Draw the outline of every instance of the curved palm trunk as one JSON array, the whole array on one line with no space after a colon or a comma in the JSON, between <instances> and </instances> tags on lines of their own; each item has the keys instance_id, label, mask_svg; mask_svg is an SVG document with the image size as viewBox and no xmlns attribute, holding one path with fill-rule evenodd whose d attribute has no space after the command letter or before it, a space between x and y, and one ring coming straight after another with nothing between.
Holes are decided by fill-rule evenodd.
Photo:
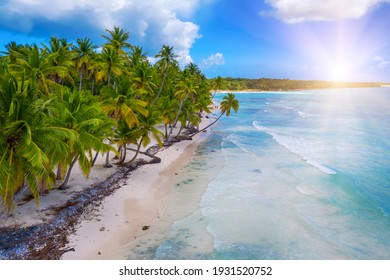
<instances>
[{"instance_id":1,"label":"curved palm trunk","mask_svg":"<svg viewBox=\"0 0 390 280\"><path fill-rule=\"evenodd\" d=\"M177 138L179 136L183 128L184 128L184 124L182 122L179 130L176 136Z\"/></svg>"},{"instance_id":2,"label":"curved palm trunk","mask_svg":"<svg viewBox=\"0 0 390 280\"><path fill-rule=\"evenodd\" d=\"M181 100L178 112L173 123L173 124L170 129L169 135L171 135L173 131L173 129L176 125L180 114L182 109L183 103L186 101L187 97L185 99Z\"/></svg>"},{"instance_id":3,"label":"curved palm trunk","mask_svg":"<svg viewBox=\"0 0 390 280\"><path fill-rule=\"evenodd\" d=\"M154 104L156 102L160 95L162 91L167 75L167 70L165 70L162 82L160 86L159 91L157 95L153 101L152 104Z\"/></svg>"},{"instance_id":4,"label":"curved palm trunk","mask_svg":"<svg viewBox=\"0 0 390 280\"><path fill-rule=\"evenodd\" d=\"M70 165L65 178L63 183L60 185L59 189L65 189L69 180L71 172L74 166L78 159L78 156L75 156L73 160Z\"/></svg>"},{"instance_id":5,"label":"curved palm trunk","mask_svg":"<svg viewBox=\"0 0 390 280\"><path fill-rule=\"evenodd\" d=\"M120 147L121 151L121 154L120 159L118 163L119 164L123 164L126 158L127 149L126 144L127 143L123 144L124 145Z\"/></svg>"},{"instance_id":6,"label":"curved palm trunk","mask_svg":"<svg viewBox=\"0 0 390 280\"><path fill-rule=\"evenodd\" d=\"M131 164L137 157L140 151L141 145L144 138L143 136L140 140L140 141L137 146L137 149L135 154L131 160L127 162L127 164Z\"/></svg>"},{"instance_id":7,"label":"curved palm trunk","mask_svg":"<svg viewBox=\"0 0 390 280\"><path fill-rule=\"evenodd\" d=\"M189 136L192 137L199 133L204 131L208 128L215 124L224 114L226 112L222 112L218 118L210 124L208 125L204 128L196 132Z\"/></svg>"}]
</instances>

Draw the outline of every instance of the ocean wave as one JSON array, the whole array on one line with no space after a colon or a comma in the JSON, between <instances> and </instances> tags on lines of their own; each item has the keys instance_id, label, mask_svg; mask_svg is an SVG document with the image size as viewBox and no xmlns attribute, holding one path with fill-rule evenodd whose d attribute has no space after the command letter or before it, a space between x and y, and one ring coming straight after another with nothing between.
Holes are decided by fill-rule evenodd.
<instances>
[{"instance_id":1,"label":"ocean wave","mask_svg":"<svg viewBox=\"0 0 390 280\"><path fill-rule=\"evenodd\" d=\"M326 196L326 193L323 191L319 189L321 188L311 185L298 185L297 187L296 185L296 190L302 194L319 198L322 198Z\"/></svg>"},{"instance_id":2,"label":"ocean wave","mask_svg":"<svg viewBox=\"0 0 390 280\"><path fill-rule=\"evenodd\" d=\"M299 110L292 107L286 106L282 106L282 108L293 111L297 114L302 118L304 118L315 117L316 115L302 111Z\"/></svg>"},{"instance_id":3,"label":"ocean wave","mask_svg":"<svg viewBox=\"0 0 390 280\"><path fill-rule=\"evenodd\" d=\"M302 138L294 137L285 133L286 132L282 133L273 128L265 127L260 125L255 121L253 121L253 126L258 130L266 133L273 137L274 140L286 148L293 153L298 155L309 164L313 166L322 172L326 174L331 175L337 174L336 171L324 165L317 157L318 152L319 148L312 143Z\"/></svg>"},{"instance_id":4,"label":"ocean wave","mask_svg":"<svg viewBox=\"0 0 390 280\"><path fill-rule=\"evenodd\" d=\"M230 134L226 139L228 140L239 148L244 152L253 156L254 156L253 152L251 150L251 146L247 144L244 143L244 137L234 134Z\"/></svg>"}]
</instances>

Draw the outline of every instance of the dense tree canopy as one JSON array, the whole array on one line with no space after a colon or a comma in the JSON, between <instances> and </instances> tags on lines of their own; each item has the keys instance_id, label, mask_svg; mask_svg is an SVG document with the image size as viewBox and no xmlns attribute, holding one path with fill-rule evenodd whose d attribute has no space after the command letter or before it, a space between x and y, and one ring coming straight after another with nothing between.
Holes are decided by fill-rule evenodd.
<instances>
[{"instance_id":1,"label":"dense tree canopy","mask_svg":"<svg viewBox=\"0 0 390 280\"><path fill-rule=\"evenodd\" d=\"M183 69L178 66L176 55L172 47L164 45L156 55L157 62L152 66L141 47L129 44L130 34L119 27L115 27L101 36L107 41L99 48L88 38L78 39L72 44L61 38L52 37L47 44L22 45L15 42L10 42L0 58L0 185L1 203L5 212L12 212L14 205L14 196L22 190L28 189L32 193L38 205L41 194L53 188L66 188L73 167L77 162L86 177L94 163L94 155L98 153L107 153L107 159L110 152L119 156L118 164L125 164L136 159L141 147L147 146L153 137L161 146L163 140L168 141L178 135L184 127L198 127L202 112L210 112L209 108L212 103L211 85L196 65L192 63ZM128 145L133 145L131 159L126 159ZM173 126L178 126L179 133L172 134Z\"/></svg>"}]
</instances>

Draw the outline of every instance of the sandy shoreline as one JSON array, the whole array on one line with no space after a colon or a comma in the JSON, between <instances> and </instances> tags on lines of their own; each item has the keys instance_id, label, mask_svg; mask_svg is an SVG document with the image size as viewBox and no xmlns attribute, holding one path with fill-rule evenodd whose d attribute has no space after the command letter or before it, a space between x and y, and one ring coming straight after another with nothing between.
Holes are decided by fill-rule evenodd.
<instances>
[{"instance_id":1,"label":"sandy shoreline","mask_svg":"<svg viewBox=\"0 0 390 280\"><path fill-rule=\"evenodd\" d=\"M68 246L75 249L64 254L61 259L124 259L126 252L122 252L123 246L130 243L147 232L144 227L149 227L153 225L154 221L158 220L165 207L165 199L169 193L173 181L180 172L181 168L188 162L195 151L197 146L206 138L206 134L202 133L195 136L192 141L183 141L175 144L165 149L157 154L162 160L160 164L145 165L130 173L129 178L120 182L121 188L117 190L114 194L104 199L102 205L97 209L93 211L76 226L76 231L68 237L69 241Z\"/></svg>"},{"instance_id":2,"label":"sandy shoreline","mask_svg":"<svg viewBox=\"0 0 390 280\"><path fill-rule=\"evenodd\" d=\"M206 132L195 135L192 140L186 140L174 143L170 146L162 148L156 155L161 159L160 163L143 165L132 171L126 176L113 185L115 192L98 201L98 206L92 206L81 207L81 217L63 233L69 242L63 250L73 249L61 255L61 259L91 260L96 259L124 259L128 253L123 251L124 245L128 245L142 236L154 229L153 224L165 210L167 197L170 193L174 181L178 176L183 168L193 155L198 145L208 138L210 133ZM56 215L57 208L61 207L76 198L85 190L104 181L113 175L121 172L116 165L112 168L104 168L105 156L100 155L87 180L83 175L78 165L74 168L66 190L56 189L41 196L39 208L33 199L28 198L28 191L15 200L15 209L13 214L9 216L0 213L1 229L6 230L10 228L21 229L32 228L36 225L50 224L52 220ZM202 119L201 128L206 127L211 120L207 117ZM149 161L149 157L140 154L139 158ZM113 152L110 161L115 163ZM152 146L157 143L152 142L148 147Z\"/></svg>"}]
</instances>

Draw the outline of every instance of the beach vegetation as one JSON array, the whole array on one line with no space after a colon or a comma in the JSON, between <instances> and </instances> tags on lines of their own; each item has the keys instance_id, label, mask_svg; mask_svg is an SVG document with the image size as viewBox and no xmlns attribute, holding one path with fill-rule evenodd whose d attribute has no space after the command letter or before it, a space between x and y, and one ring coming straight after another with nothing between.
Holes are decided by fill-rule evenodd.
<instances>
[{"instance_id":1,"label":"beach vegetation","mask_svg":"<svg viewBox=\"0 0 390 280\"><path fill-rule=\"evenodd\" d=\"M302 90L321 89L344 88L353 88L376 87L380 87L383 83L367 82L350 82L330 81L308 80L277 79L265 78L254 79L225 77L225 78L218 76L217 78L209 79L215 94L219 90L226 91L289 91Z\"/></svg>"},{"instance_id":2,"label":"beach vegetation","mask_svg":"<svg viewBox=\"0 0 390 280\"><path fill-rule=\"evenodd\" d=\"M199 133L204 131L216 123L223 115L230 116L231 111L237 112L239 108L239 102L235 95L232 93L227 93L222 99L219 106L220 112L219 116L212 122L204 128L195 132L190 136L193 136Z\"/></svg>"},{"instance_id":3,"label":"beach vegetation","mask_svg":"<svg viewBox=\"0 0 390 280\"><path fill-rule=\"evenodd\" d=\"M38 206L42 195L55 188L67 188L71 182L72 170L77 163L87 179L99 154L106 154L105 166L112 166L110 155L117 154L116 164L125 166L134 164L140 154L148 154L140 150L149 146L152 141L159 147L179 140L186 128L193 132L197 130L204 113L210 113L213 103L211 89L221 88L221 78L213 86L196 64L190 63L182 69L178 62L178 56L171 46L163 45L155 56L156 62L151 63L141 47L129 43L130 34L119 27L114 27L101 36L106 40L101 46L97 46L88 38L77 39L74 43L62 38L52 37L44 44L20 44L11 41L0 55L0 191L2 207L5 213L12 213L16 200L27 193L33 196ZM228 95L228 99L223 98L221 104L221 114L229 115L231 109L238 109L235 99Z\"/></svg>"}]
</instances>

